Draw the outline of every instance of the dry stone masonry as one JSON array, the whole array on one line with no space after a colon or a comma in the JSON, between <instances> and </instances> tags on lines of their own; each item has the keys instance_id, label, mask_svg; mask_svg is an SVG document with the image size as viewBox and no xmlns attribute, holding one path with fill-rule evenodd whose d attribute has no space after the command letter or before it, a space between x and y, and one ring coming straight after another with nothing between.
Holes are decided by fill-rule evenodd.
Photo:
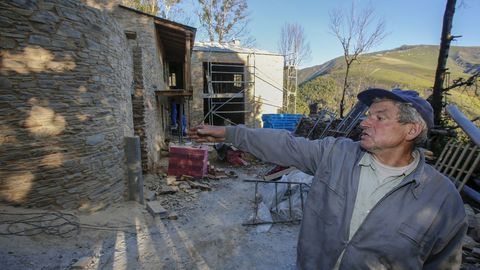
<instances>
[{"instance_id":1,"label":"dry stone masonry","mask_svg":"<svg viewBox=\"0 0 480 270\"><path fill-rule=\"evenodd\" d=\"M79 1L71 0L11 0L0 1L0 202L15 205L44 208L96 210L116 201L123 200L126 188L125 171L124 136L133 136L132 96L132 56L122 29L107 11L90 7Z\"/></svg>"},{"instance_id":2,"label":"dry stone masonry","mask_svg":"<svg viewBox=\"0 0 480 270\"><path fill-rule=\"evenodd\" d=\"M119 24L125 32L135 33L135 38L129 39L128 46L128 50L132 58L129 63L133 68L133 91L132 95L133 107L133 113L135 134L139 136L141 141L142 161L143 170L153 170L159 161L160 155L160 150L164 145L166 131L163 124L169 112L164 109L168 107L168 100L164 97L156 97L155 91L168 89L164 77L164 58L159 41L157 41L163 37L159 37L155 25L154 18L118 7L111 13L114 18Z\"/></svg>"}]
</instances>

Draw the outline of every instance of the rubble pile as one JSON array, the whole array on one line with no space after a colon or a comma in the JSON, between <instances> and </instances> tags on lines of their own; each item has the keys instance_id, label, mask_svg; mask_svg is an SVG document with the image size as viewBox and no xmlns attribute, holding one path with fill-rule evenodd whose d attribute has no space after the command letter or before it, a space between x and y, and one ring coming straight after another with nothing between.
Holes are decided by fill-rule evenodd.
<instances>
[{"instance_id":1,"label":"rubble pile","mask_svg":"<svg viewBox=\"0 0 480 270\"><path fill-rule=\"evenodd\" d=\"M147 202L157 202L168 211L181 211L193 207L197 198L197 193L205 191L213 191L216 181L223 179L238 178L237 172L221 169L212 165L208 165L208 170L206 176L200 179L187 175L176 176L163 173L152 174L146 175L144 180L145 198ZM164 213L160 216L170 218L170 216Z\"/></svg>"},{"instance_id":2,"label":"rubble pile","mask_svg":"<svg viewBox=\"0 0 480 270\"><path fill-rule=\"evenodd\" d=\"M312 117L305 117L301 119L295 131L295 136L303 137L308 138L313 140L316 139L320 138L320 137L329 124L330 121L327 119L320 119L315 116L310 116ZM336 122L332 123L331 127L334 127L340 121L334 121Z\"/></svg>"},{"instance_id":3,"label":"rubble pile","mask_svg":"<svg viewBox=\"0 0 480 270\"><path fill-rule=\"evenodd\" d=\"M467 234L464 239L463 244L462 265L462 269L466 270L475 269L480 269L480 209L477 209L468 204L465 204L465 210L467 215L468 223L469 228Z\"/></svg>"},{"instance_id":4,"label":"rubble pile","mask_svg":"<svg viewBox=\"0 0 480 270\"><path fill-rule=\"evenodd\" d=\"M244 152L228 144L220 143L214 146L215 149L217 153L217 156L218 160L223 161L227 161L229 164L239 166L246 166L250 165L250 163L246 161L244 156L245 154Z\"/></svg>"}]
</instances>

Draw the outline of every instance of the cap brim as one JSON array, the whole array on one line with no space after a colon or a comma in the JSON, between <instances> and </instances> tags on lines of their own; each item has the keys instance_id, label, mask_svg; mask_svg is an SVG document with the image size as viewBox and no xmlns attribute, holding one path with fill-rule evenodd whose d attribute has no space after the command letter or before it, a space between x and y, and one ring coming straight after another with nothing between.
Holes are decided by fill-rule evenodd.
<instances>
[{"instance_id":1,"label":"cap brim","mask_svg":"<svg viewBox=\"0 0 480 270\"><path fill-rule=\"evenodd\" d=\"M357 95L357 98L363 103L368 106L370 106L375 98L386 98L399 101L402 102L408 102L408 101L399 96L392 92L384 89L376 88L372 88L361 92Z\"/></svg>"}]
</instances>

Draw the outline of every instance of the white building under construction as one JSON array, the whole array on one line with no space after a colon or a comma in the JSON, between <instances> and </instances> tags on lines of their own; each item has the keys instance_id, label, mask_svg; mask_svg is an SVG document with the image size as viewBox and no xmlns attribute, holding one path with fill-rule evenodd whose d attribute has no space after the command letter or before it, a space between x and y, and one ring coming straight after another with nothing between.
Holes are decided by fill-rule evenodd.
<instances>
[{"instance_id":1,"label":"white building under construction","mask_svg":"<svg viewBox=\"0 0 480 270\"><path fill-rule=\"evenodd\" d=\"M283 104L284 64L284 56L282 55L261 50L242 47L237 43L220 44L216 43L201 43L196 43L193 49L191 67L192 73L193 95L190 114L190 125L195 125L203 122L218 125L225 125L244 124L250 127L261 127L261 118L262 114L280 113Z\"/></svg>"}]
</instances>

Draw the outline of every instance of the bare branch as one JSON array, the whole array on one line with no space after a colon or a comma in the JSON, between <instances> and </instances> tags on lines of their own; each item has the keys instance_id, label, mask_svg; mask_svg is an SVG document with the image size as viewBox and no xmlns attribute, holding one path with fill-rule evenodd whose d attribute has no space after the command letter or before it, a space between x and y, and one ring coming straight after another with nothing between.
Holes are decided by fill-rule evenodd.
<instances>
[{"instance_id":1,"label":"bare branch","mask_svg":"<svg viewBox=\"0 0 480 270\"><path fill-rule=\"evenodd\" d=\"M199 6L197 13L197 15L202 26L202 30L207 32L210 41L216 41L221 43L235 39L242 38L249 40L251 40L247 27L249 20L248 6L246 0L198 0Z\"/></svg>"},{"instance_id":2,"label":"bare branch","mask_svg":"<svg viewBox=\"0 0 480 270\"><path fill-rule=\"evenodd\" d=\"M370 5L360 11L355 5L353 1L350 8L346 13L340 9L336 9L330 12L330 22L329 27L330 31L339 41L343 49L346 68L342 97L340 104L340 116L343 117L345 96L349 89L349 82L348 80L349 70L354 61L358 61L359 56L382 42L386 35L385 30L385 22L382 18L375 22L374 10Z\"/></svg>"},{"instance_id":3,"label":"bare branch","mask_svg":"<svg viewBox=\"0 0 480 270\"><path fill-rule=\"evenodd\" d=\"M442 92L446 92L455 88L462 87L476 86L477 83L480 79L480 72L477 72L472 75L469 78L465 79L461 77L457 79L453 80L453 82L450 86L446 87L442 90Z\"/></svg>"},{"instance_id":4,"label":"bare branch","mask_svg":"<svg viewBox=\"0 0 480 270\"><path fill-rule=\"evenodd\" d=\"M281 54L285 55L285 64L289 66L294 66L296 67L300 65L304 62L309 60L311 56L311 50L302 26L296 23L285 23L282 28L281 31L280 39L278 43L278 48Z\"/></svg>"}]
</instances>

